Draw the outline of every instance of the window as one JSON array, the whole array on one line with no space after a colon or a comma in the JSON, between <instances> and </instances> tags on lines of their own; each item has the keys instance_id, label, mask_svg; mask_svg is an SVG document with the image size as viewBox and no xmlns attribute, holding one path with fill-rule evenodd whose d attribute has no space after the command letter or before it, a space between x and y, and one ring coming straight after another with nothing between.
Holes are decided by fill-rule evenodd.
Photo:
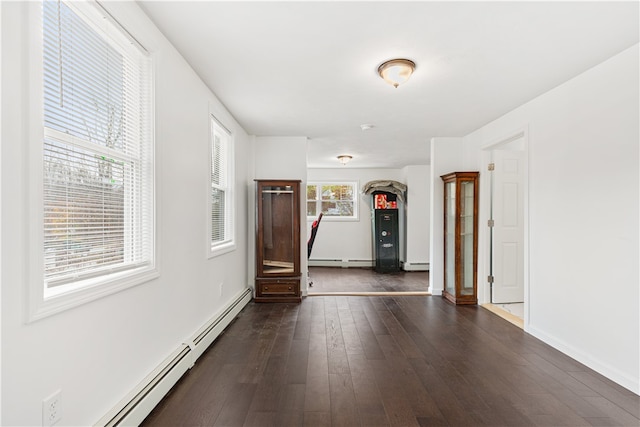
<instances>
[{"instance_id":1,"label":"window","mask_svg":"<svg viewBox=\"0 0 640 427\"><path fill-rule=\"evenodd\" d=\"M218 254L234 249L233 208L233 191L232 184L234 180L232 172L233 147L231 133L211 115L210 146L210 187L209 204L210 208L209 229L209 247L210 255Z\"/></svg>"},{"instance_id":2,"label":"window","mask_svg":"<svg viewBox=\"0 0 640 427\"><path fill-rule=\"evenodd\" d=\"M307 186L307 216L309 219L317 217L321 211L325 219L358 219L357 192L357 182L347 182L345 183L309 183Z\"/></svg>"},{"instance_id":3,"label":"window","mask_svg":"<svg viewBox=\"0 0 640 427\"><path fill-rule=\"evenodd\" d=\"M104 285L154 269L154 186L153 143L151 127L151 70L149 56L112 18L93 2L44 1L42 10L43 49L44 138L42 147L43 177L43 254L44 298L89 286Z\"/></svg>"}]
</instances>

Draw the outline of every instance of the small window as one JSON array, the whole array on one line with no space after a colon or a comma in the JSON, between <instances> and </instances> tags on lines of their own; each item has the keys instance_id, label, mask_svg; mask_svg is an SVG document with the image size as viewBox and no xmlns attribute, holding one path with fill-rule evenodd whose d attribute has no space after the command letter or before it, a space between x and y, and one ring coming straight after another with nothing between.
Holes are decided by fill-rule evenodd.
<instances>
[{"instance_id":1,"label":"small window","mask_svg":"<svg viewBox=\"0 0 640 427\"><path fill-rule=\"evenodd\" d=\"M231 133L211 115L210 146L210 193L209 197L210 215L209 222L209 246L211 255L221 253L234 248L234 226L233 219L234 215L233 188L234 177L232 172L233 146Z\"/></svg>"},{"instance_id":2,"label":"small window","mask_svg":"<svg viewBox=\"0 0 640 427\"><path fill-rule=\"evenodd\" d=\"M343 182L341 183L309 183L307 186L307 216L309 219L316 218L322 211L324 220L331 219L349 219L354 220L358 219L357 192L357 182Z\"/></svg>"}]
</instances>

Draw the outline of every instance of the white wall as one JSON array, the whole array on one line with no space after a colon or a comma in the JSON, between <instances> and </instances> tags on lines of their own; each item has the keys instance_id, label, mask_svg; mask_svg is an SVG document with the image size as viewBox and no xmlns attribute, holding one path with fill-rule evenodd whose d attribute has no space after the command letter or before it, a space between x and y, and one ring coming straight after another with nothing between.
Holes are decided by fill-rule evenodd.
<instances>
[{"instance_id":1,"label":"white wall","mask_svg":"<svg viewBox=\"0 0 640 427\"><path fill-rule=\"evenodd\" d=\"M528 203L529 237L528 315L524 325L527 331L636 393L640 393L639 376L640 345L639 236L639 89L638 44L467 136L464 142L467 158L481 159L481 147L519 129L529 128L529 198Z\"/></svg>"},{"instance_id":2,"label":"white wall","mask_svg":"<svg viewBox=\"0 0 640 427\"><path fill-rule=\"evenodd\" d=\"M0 244L0 343L2 343L2 291L1 293L2 285L2 249ZM2 200L1 196L2 180L2 160L1 149L0 151L0 241L2 241ZM2 423L2 386L1 388L2 380L2 353L0 350L0 426ZM0 99L2 99L2 33L0 30ZM2 107L0 102L0 140L2 133ZM2 22L2 7L0 7L0 27Z\"/></svg>"},{"instance_id":3,"label":"white wall","mask_svg":"<svg viewBox=\"0 0 640 427\"><path fill-rule=\"evenodd\" d=\"M306 194L307 171L306 164L308 141L306 137L254 137L254 148L255 152L254 173L255 179L276 179L301 180L300 209L300 223L301 289L304 296L307 292L307 254L306 243L307 239L306 208L305 200ZM252 200L250 204L252 220L248 229L253 231L249 237L249 245L251 249L248 268L251 281L255 278L255 218L255 187L252 182L251 187Z\"/></svg>"},{"instance_id":4,"label":"white wall","mask_svg":"<svg viewBox=\"0 0 640 427\"><path fill-rule=\"evenodd\" d=\"M30 2L2 2L2 61L2 124L1 157L2 297L1 303L2 351L2 425L41 425L42 399L58 389L62 390L63 425L90 425L95 423L185 339L212 317L248 285L246 264L247 248L248 177L254 172L247 169L252 160L251 140L180 56L133 2L103 2L137 39L152 52L155 66L158 256L160 275L158 279L29 324L24 323L26 275L30 264L27 241L29 227L39 227L28 223L26 150L30 142L24 135L29 118L25 115L30 63L25 62L28 49L25 38L24 11L39 4ZM205 258L207 219L209 110L211 105L218 118L234 133L236 148L236 232L237 250L212 259Z\"/></svg>"},{"instance_id":5,"label":"white wall","mask_svg":"<svg viewBox=\"0 0 640 427\"><path fill-rule=\"evenodd\" d=\"M255 179L298 179L306 182L307 173L306 162L308 139L305 137L255 137Z\"/></svg>"},{"instance_id":6,"label":"white wall","mask_svg":"<svg viewBox=\"0 0 640 427\"><path fill-rule=\"evenodd\" d=\"M355 221L339 221L324 217L321 222L314 244L311 259L316 260L344 260L373 261L371 206L371 197L359 193L359 219ZM352 168L346 166L337 168L308 168L307 176L309 182L357 182L360 192L364 184L373 180L388 179L406 183L404 175L401 169L380 169ZM312 221L307 223L309 231Z\"/></svg>"},{"instance_id":7,"label":"white wall","mask_svg":"<svg viewBox=\"0 0 640 427\"><path fill-rule=\"evenodd\" d=\"M405 167L403 170L407 187L407 202L405 207L406 217L406 254L404 266L404 270L428 270L428 265L430 258L430 228L431 224L430 215L430 195L431 185L430 166L426 165L414 165Z\"/></svg>"},{"instance_id":8,"label":"white wall","mask_svg":"<svg viewBox=\"0 0 640 427\"><path fill-rule=\"evenodd\" d=\"M430 262L429 291L434 295L441 295L444 285L444 236L443 232L444 222L444 188L441 176L451 172L469 170L465 165L462 138L447 138L439 137L431 140L430 215L431 220L430 239Z\"/></svg>"}]
</instances>

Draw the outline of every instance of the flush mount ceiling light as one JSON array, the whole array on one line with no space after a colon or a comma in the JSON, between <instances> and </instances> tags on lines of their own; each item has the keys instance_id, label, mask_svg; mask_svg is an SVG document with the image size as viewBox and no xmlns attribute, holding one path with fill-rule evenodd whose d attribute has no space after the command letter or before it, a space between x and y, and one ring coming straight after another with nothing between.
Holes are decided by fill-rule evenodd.
<instances>
[{"instance_id":1,"label":"flush mount ceiling light","mask_svg":"<svg viewBox=\"0 0 640 427\"><path fill-rule=\"evenodd\" d=\"M381 64L378 68L378 73L383 79L396 88L401 84L407 81L415 69L416 65L413 61L406 59L392 59Z\"/></svg>"},{"instance_id":2,"label":"flush mount ceiling light","mask_svg":"<svg viewBox=\"0 0 640 427\"><path fill-rule=\"evenodd\" d=\"M337 159L343 164L341 165L346 165L353 157L350 155L339 155L341 156L337 156Z\"/></svg>"}]
</instances>

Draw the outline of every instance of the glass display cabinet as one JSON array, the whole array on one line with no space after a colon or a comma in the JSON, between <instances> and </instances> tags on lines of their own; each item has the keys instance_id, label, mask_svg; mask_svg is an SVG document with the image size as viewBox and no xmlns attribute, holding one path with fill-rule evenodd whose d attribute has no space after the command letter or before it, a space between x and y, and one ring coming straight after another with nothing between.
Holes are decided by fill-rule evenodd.
<instances>
[{"instance_id":1,"label":"glass display cabinet","mask_svg":"<svg viewBox=\"0 0 640 427\"><path fill-rule=\"evenodd\" d=\"M444 183L444 265L445 271L443 297L455 304L477 304L477 247L478 225L478 172L456 172L441 176Z\"/></svg>"},{"instance_id":2,"label":"glass display cabinet","mask_svg":"<svg viewBox=\"0 0 640 427\"><path fill-rule=\"evenodd\" d=\"M300 181L286 180L256 180L256 257L255 302L301 302L300 275Z\"/></svg>"}]
</instances>

